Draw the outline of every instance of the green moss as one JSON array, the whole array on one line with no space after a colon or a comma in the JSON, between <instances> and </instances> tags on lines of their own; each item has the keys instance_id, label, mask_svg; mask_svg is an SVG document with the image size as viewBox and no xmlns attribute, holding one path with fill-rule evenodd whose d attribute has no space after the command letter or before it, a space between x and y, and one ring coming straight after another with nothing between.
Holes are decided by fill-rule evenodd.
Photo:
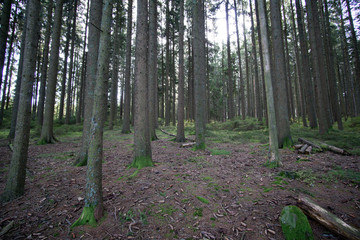
<instances>
[{"instance_id":1,"label":"green moss","mask_svg":"<svg viewBox=\"0 0 360 240\"><path fill-rule=\"evenodd\" d=\"M199 196L197 196L197 199L202 202L206 204L209 204L209 200L206 199L206 198Z\"/></svg>"},{"instance_id":2,"label":"green moss","mask_svg":"<svg viewBox=\"0 0 360 240\"><path fill-rule=\"evenodd\" d=\"M298 207L289 205L291 206L285 206L281 213L280 222L281 222L282 230L286 240L313 240L314 238L312 230L307 218L303 212Z\"/></svg>"},{"instance_id":3,"label":"green moss","mask_svg":"<svg viewBox=\"0 0 360 240\"><path fill-rule=\"evenodd\" d=\"M287 137L283 140L282 147L283 148L285 149L286 148L290 149L293 145L293 142L290 137Z\"/></svg>"},{"instance_id":4,"label":"green moss","mask_svg":"<svg viewBox=\"0 0 360 240\"><path fill-rule=\"evenodd\" d=\"M71 225L71 229L78 226L85 225L96 226L96 220L94 214L95 207L93 206L89 207L84 207L83 211L81 215L78 220L77 220Z\"/></svg>"},{"instance_id":5,"label":"green moss","mask_svg":"<svg viewBox=\"0 0 360 240\"><path fill-rule=\"evenodd\" d=\"M139 157L135 157L132 163L129 167L136 168L140 170L141 169L145 167L150 167L154 166L154 164L151 157L149 156L137 156Z\"/></svg>"},{"instance_id":6,"label":"green moss","mask_svg":"<svg viewBox=\"0 0 360 240\"><path fill-rule=\"evenodd\" d=\"M197 144L191 149L195 151L200 150L205 150L206 148L206 147L205 143L202 143L198 145Z\"/></svg>"},{"instance_id":7,"label":"green moss","mask_svg":"<svg viewBox=\"0 0 360 240\"><path fill-rule=\"evenodd\" d=\"M267 161L263 166L270 168L274 168L279 167L279 162L275 161Z\"/></svg>"},{"instance_id":8,"label":"green moss","mask_svg":"<svg viewBox=\"0 0 360 240\"><path fill-rule=\"evenodd\" d=\"M231 153L230 151L219 149L209 149L212 156L213 155L230 155Z\"/></svg>"},{"instance_id":9,"label":"green moss","mask_svg":"<svg viewBox=\"0 0 360 240\"><path fill-rule=\"evenodd\" d=\"M203 215L203 208L195 208L195 210L193 214L193 216L194 216L197 217L195 216L202 217Z\"/></svg>"}]
</instances>

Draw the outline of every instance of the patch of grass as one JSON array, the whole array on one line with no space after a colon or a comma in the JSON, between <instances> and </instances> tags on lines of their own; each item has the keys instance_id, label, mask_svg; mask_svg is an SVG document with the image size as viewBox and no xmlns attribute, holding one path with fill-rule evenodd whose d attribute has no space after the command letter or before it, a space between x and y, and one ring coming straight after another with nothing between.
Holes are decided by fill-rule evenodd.
<instances>
[{"instance_id":1,"label":"patch of grass","mask_svg":"<svg viewBox=\"0 0 360 240\"><path fill-rule=\"evenodd\" d=\"M195 208L195 210L193 214L194 217L202 217L203 215L203 208Z\"/></svg>"},{"instance_id":2,"label":"patch of grass","mask_svg":"<svg viewBox=\"0 0 360 240\"><path fill-rule=\"evenodd\" d=\"M358 172L346 169L337 168L328 172L327 175L330 177L335 177L339 179L349 181L355 183L356 185L360 185L360 172Z\"/></svg>"},{"instance_id":3,"label":"patch of grass","mask_svg":"<svg viewBox=\"0 0 360 240\"><path fill-rule=\"evenodd\" d=\"M206 204L209 204L210 203L209 200L206 199L206 198L199 196L197 196L197 199L202 202Z\"/></svg>"},{"instance_id":4,"label":"patch of grass","mask_svg":"<svg viewBox=\"0 0 360 240\"><path fill-rule=\"evenodd\" d=\"M164 192L160 192L160 194L159 192L160 196L166 197L166 193Z\"/></svg>"},{"instance_id":5,"label":"patch of grass","mask_svg":"<svg viewBox=\"0 0 360 240\"><path fill-rule=\"evenodd\" d=\"M265 187L264 185L263 190L266 194L266 192L271 192L269 191L273 190L273 187Z\"/></svg>"},{"instance_id":6,"label":"patch of grass","mask_svg":"<svg viewBox=\"0 0 360 240\"><path fill-rule=\"evenodd\" d=\"M231 152L227 150L217 149L211 149L209 148L211 155L230 155L231 153Z\"/></svg>"},{"instance_id":7,"label":"patch of grass","mask_svg":"<svg viewBox=\"0 0 360 240\"><path fill-rule=\"evenodd\" d=\"M274 181L271 183L275 185L282 186L283 184L287 185L288 183L288 182L284 180L281 176L276 176Z\"/></svg>"},{"instance_id":8,"label":"patch of grass","mask_svg":"<svg viewBox=\"0 0 360 240\"><path fill-rule=\"evenodd\" d=\"M285 177L289 179L294 179L298 178L298 176L296 172L286 171L281 171L278 175L278 176L283 177Z\"/></svg>"},{"instance_id":9,"label":"patch of grass","mask_svg":"<svg viewBox=\"0 0 360 240\"><path fill-rule=\"evenodd\" d=\"M189 199L182 199L181 202L183 203L187 203L191 200Z\"/></svg>"},{"instance_id":10,"label":"patch of grass","mask_svg":"<svg viewBox=\"0 0 360 240\"><path fill-rule=\"evenodd\" d=\"M301 170L296 172L297 175L299 180L309 185L310 186L314 186L315 181L317 180L317 176L316 175L313 171L314 170L308 169L304 169L306 170Z\"/></svg>"},{"instance_id":11,"label":"patch of grass","mask_svg":"<svg viewBox=\"0 0 360 240\"><path fill-rule=\"evenodd\" d=\"M202 179L205 181L213 181L213 178L209 176L204 176Z\"/></svg>"}]
</instances>

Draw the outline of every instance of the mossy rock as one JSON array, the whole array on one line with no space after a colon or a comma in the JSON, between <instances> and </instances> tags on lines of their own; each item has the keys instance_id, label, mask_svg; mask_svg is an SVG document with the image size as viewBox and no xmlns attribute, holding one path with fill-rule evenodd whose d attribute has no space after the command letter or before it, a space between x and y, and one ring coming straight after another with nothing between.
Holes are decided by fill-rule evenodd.
<instances>
[{"instance_id":1,"label":"mossy rock","mask_svg":"<svg viewBox=\"0 0 360 240\"><path fill-rule=\"evenodd\" d=\"M307 218L300 208L291 205L283 208L280 219L282 230L286 240L313 240L314 238L312 230Z\"/></svg>"}]
</instances>

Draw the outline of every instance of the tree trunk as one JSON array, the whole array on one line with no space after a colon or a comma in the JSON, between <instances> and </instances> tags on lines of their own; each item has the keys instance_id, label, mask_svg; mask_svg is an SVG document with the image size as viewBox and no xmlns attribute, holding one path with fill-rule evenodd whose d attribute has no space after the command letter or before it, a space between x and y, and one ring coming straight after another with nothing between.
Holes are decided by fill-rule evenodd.
<instances>
[{"instance_id":1,"label":"tree trunk","mask_svg":"<svg viewBox=\"0 0 360 240\"><path fill-rule=\"evenodd\" d=\"M205 93L206 64L205 53L205 41L204 4L204 0L197 0L193 7L193 24L194 58L194 80L195 112L195 122L196 144L196 149L205 149L205 130L206 126L205 115L206 104Z\"/></svg>"},{"instance_id":2,"label":"tree trunk","mask_svg":"<svg viewBox=\"0 0 360 240\"><path fill-rule=\"evenodd\" d=\"M282 126L277 128L278 134L278 143L279 147L287 146L292 144L289 119L287 94L286 81L286 73L285 64L284 47L282 34L281 17L280 8L280 4L279 0L274 0L270 2L271 17L272 33L272 42L274 62L274 69L273 70L277 80L272 79L273 83L274 96L276 116L276 121L279 126Z\"/></svg>"},{"instance_id":3,"label":"tree trunk","mask_svg":"<svg viewBox=\"0 0 360 240\"><path fill-rule=\"evenodd\" d=\"M43 53L43 57L41 73L40 87L39 96L39 100L37 112L37 118L39 125L42 125L43 121L44 107L46 88L47 72L48 68L49 56L49 49L51 33L52 20L53 6L53 0L49 0L47 8L48 9L46 26L45 39Z\"/></svg>"},{"instance_id":4,"label":"tree trunk","mask_svg":"<svg viewBox=\"0 0 360 240\"><path fill-rule=\"evenodd\" d=\"M229 21L229 11L228 7L229 3L229 0L226 0L225 5L226 18L227 38L227 52L228 76L227 92L228 92L227 98L228 104L228 118L231 119L235 117L234 106L234 101L233 92L234 86L232 77L233 73L232 68L232 62L231 53L230 40Z\"/></svg>"},{"instance_id":5,"label":"tree trunk","mask_svg":"<svg viewBox=\"0 0 360 240\"><path fill-rule=\"evenodd\" d=\"M309 32L310 42L312 53L312 58L314 73L314 77L316 96L317 109L319 124L319 134L325 134L328 130L330 126L328 120L329 116L328 107L327 87L325 67L325 63L323 57L323 48L320 29L319 16L317 4L317 0L306 0L307 13L309 25Z\"/></svg>"},{"instance_id":6,"label":"tree trunk","mask_svg":"<svg viewBox=\"0 0 360 240\"><path fill-rule=\"evenodd\" d=\"M264 75L266 91L267 101L267 108L269 123L268 122L269 128L269 133L270 155L270 161L274 161L276 165L281 165L281 161L280 159L278 147L277 130L277 123L276 118L274 98L274 94L272 84L271 73L272 69L270 69L270 54L267 29L266 22L266 10L265 1L258 1L259 12L260 28L261 36L262 52L264 60Z\"/></svg>"},{"instance_id":7,"label":"tree trunk","mask_svg":"<svg viewBox=\"0 0 360 240\"><path fill-rule=\"evenodd\" d=\"M91 0L90 11L90 22L89 26L88 47L87 61L86 72L85 93L84 102L85 103L84 110L84 121L83 126L82 145L74 165L81 166L86 165L88 153L88 148L90 140L89 136L90 134L91 115L92 113L94 96L94 92L97 70L97 65L99 50L99 43L100 35L99 26L101 26L103 0Z\"/></svg>"},{"instance_id":8,"label":"tree trunk","mask_svg":"<svg viewBox=\"0 0 360 240\"><path fill-rule=\"evenodd\" d=\"M132 14L133 0L129 0L128 3L127 29L126 44L126 58L125 77L125 81L124 108L124 117L122 129L121 133L129 133L131 132L130 127L130 115L131 107L130 109L131 95L131 89L130 85L131 73L131 58L132 26Z\"/></svg>"},{"instance_id":9,"label":"tree trunk","mask_svg":"<svg viewBox=\"0 0 360 240\"><path fill-rule=\"evenodd\" d=\"M166 42L165 51L166 57L165 62L166 60L165 71L166 71L165 76L165 87L164 91L165 101L165 126L168 126L170 123L170 105L169 88L170 68L170 20L169 5L169 1L166 1L166 27L165 32Z\"/></svg>"},{"instance_id":10,"label":"tree trunk","mask_svg":"<svg viewBox=\"0 0 360 240\"><path fill-rule=\"evenodd\" d=\"M101 30L99 42L97 71L94 93L93 106L91 118L88 154L88 164L86 176L85 201L85 205L82 213L80 217L72 226L73 227L86 224L94 225L102 218L103 214L102 180L103 143L103 131L106 115L106 110L105 106L107 105L107 84L109 76L109 62L111 42L110 32L111 34L112 10L113 0L105 0L102 13L101 26Z\"/></svg>"},{"instance_id":11,"label":"tree trunk","mask_svg":"<svg viewBox=\"0 0 360 240\"><path fill-rule=\"evenodd\" d=\"M1 88L3 76L3 70L5 59L6 49L8 37L9 26L11 11L12 0L6 0L3 4L1 19L0 32L0 90Z\"/></svg>"},{"instance_id":12,"label":"tree trunk","mask_svg":"<svg viewBox=\"0 0 360 240\"><path fill-rule=\"evenodd\" d=\"M179 31L179 71L178 75L179 80L178 93L178 99L177 120L178 118L177 126L177 130L176 141L179 142L185 142L184 123L184 0L180 0L180 10Z\"/></svg>"},{"instance_id":13,"label":"tree trunk","mask_svg":"<svg viewBox=\"0 0 360 240\"><path fill-rule=\"evenodd\" d=\"M71 39L70 58L69 72L68 75L67 93L66 110L65 124L70 124L71 112L72 107L71 109L72 97L71 99L72 87L73 70L74 64L74 56L76 31L76 27L77 9L78 1L74 0L74 4L72 28Z\"/></svg>"},{"instance_id":14,"label":"tree trunk","mask_svg":"<svg viewBox=\"0 0 360 240\"><path fill-rule=\"evenodd\" d=\"M307 41L305 34L305 30L303 22L303 13L300 0L295 0L296 4L297 20L299 31L299 37L301 57L301 71L303 74L304 83L304 87L306 86L303 91L306 99L305 103L309 120L310 127L313 129L317 127L317 119L315 107L314 85L311 76L311 72L310 70L309 59Z\"/></svg>"},{"instance_id":15,"label":"tree trunk","mask_svg":"<svg viewBox=\"0 0 360 240\"><path fill-rule=\"evenodd\" d=\"M48 84L46 94L45 109L43 122L41 134L40 139L40 143L49 143L54 142L53 128L54 110L56 89L56 85L58 73L59 57L59 52L61 32L62 18L63 6L64 0L58 0L56 3L56 7L54 21L54 25L53 29L51 49L50 56L50 63L48 71Z\"/></svg>"},{"instance_id":16,"label":"tree trunk","mask_svg":"<svg viewBox=\"0 0 360 240\"><path fill-rule=\"evenodd\" d=\"M135 103L134 108L135 112L134 117L134 158L131 166L140 169L149 166L153 166L151 148L149 121L148 94L148 74L147 70L148 62L147 64L148 58L147 59L148 51L148 0L137 0L137 24L136 39L135 62Z\"/></svg>"},{"instance_id":17,"label":"tree trunk","mask_svg":"<svg viewBox=\"0 0 360 240\"><path fill-rule=\"evenodd\" d=\"M20 93L19 105L16 130L14 142L14 150L11 159L5 190L1 197L1 201L9 201L23 195L26 175L26 165L28 153L29 140L30 130L32 90L34 79L34 74L36 65L36 61L33 60L33 56L36 56L39 34L39 26L40 20L39 18L41 6L39 0L28 0L28 14L26 28L26 36L25 41L26 41L24 53L24 67L21 81L22 81Z\"/></svg>"},{"instance_id":18,"label":"tree trunk","mask_svg":"<svg viewBox=\"0 0 360 240\"><path fill-rule=\"evenodd\" d=\"M121 41L121 35L120 37L121 29L121 22L122 6L122 2L117 2L116 10L116 14L114 30L114 45L113 62L113 66L111 79L112 81L111 85L110 100L110 108L109 125L109 129L112 130L113 126L116 122L117 108L118 86L119 65L119 61L121 46L120 47Z\"/></svg>"},{"instance_id":19,"label":"tree trunk","mask_svg":"<svg viewBox=\"0 0 360 240\"><path fill-rule=\"evenodd\" d=\"M248 51L246 34L247 30L246 31L245 20L245 13L244 4L242 1L243 19L243 34L244 40L245 58L246 77L246 87L247 109L247 116L250 116L251 109L251 99L250 90L251 92L250 85L250 75L249 66Z\"/></svg>"}]
</instances>

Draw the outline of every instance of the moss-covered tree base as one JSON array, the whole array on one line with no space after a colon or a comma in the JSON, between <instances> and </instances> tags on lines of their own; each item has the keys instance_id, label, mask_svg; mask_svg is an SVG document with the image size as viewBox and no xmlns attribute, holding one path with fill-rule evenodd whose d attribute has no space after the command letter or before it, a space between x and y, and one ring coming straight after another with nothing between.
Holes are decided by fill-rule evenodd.
<instances>
[{"instance_id":1,"label":"moss-covered tree base","mask_svg":"<svg viewBox=\"0 0 360 240\"><path fill-rule=\"evenodd\" d=\"M135 157L132 163L129 167L134 168L141 169L145 167L150 167L154 166L154 164L151 157L147 156L142 156L138 157Z\"/></svg>"},{"instance_id":2,"label":"moss-covered tree base","mask_svg":"<svg viewBox=\"0 0 360 240\"><path fill-rule=\"evenodd\" d=\"M86 166L87 164L87 156L83 157L85 158L79 158L74 162L74 166L79 167Z\"/></svg>"},{"instance_id":3,"label":"moss-covered tree base","mask_svg":"<svg viewBox=\"0 0 360 240\"><path fill-rule=\"evenodd\" d=\"M78 220L77 220L71 225L71 229L78 226L85 225L96 226L95 211L95 207L91 206L93 207L84 207L83 211L81 215Z\"/></svg>"},{"instance_id":4,"label":"moss-covered tree base","mask_svg":"<svg viewBox=\"0 0 360 240\"><path fill-rule=\"evenodd\" d=\"M24 193L25 192L20 192L18 193L10 191L5 191L0 197L0 203L5 203L13 200L23 195Z\"/></svg>"},{"instance_id":5,"label":"moss-covered tree base","mask_svg":"<svg viewBox=\"0 0 360 240\"><path fill-rule=\"evenodd\" d=\"M307 218L300 208L291 205L283 208L280 219L282 230L286 240L313 240L314 238L312 230Z\"/></svg>"},{"instance_id":6,"label":"moss-covered tree base","mask_svg":"<svg viewBox=\"0 0 360 240\"><path fill-rule=\"evenodd\" d=\"M205 143L200 143L202 144L196 145L192 148L194 151L201 150L205 150L206 148L206 147Z\"/></svg>"}]
</instances>

